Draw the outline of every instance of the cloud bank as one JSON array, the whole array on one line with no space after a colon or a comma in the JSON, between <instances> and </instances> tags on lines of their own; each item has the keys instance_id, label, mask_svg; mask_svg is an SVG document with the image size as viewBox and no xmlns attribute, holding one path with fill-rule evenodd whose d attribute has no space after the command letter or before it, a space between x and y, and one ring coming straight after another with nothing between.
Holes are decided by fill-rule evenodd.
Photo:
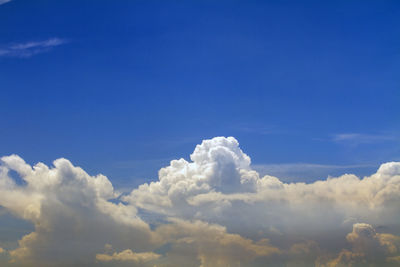
<instances>
[{"instance_id":1,"label":"cloud bank","mask_svg":"<svg viewBox=\"0 0 400 267\"><path fill-rule=\"evenodd\" d=\"M119 194L113 187L109 179L102 175L92 176L66 159L57 159L51 167L39 163L32 167L15 155L2 157L0 169L0 205L16 217L33 223L34 231L19 238L17 246L3 246L3 265L16 266L86 266L90 265L107 266L193 266L210 267L227 266L345 266L398 266L400 259L400 162L383 163L375 174L362 178L349 174L312 183L284 183L278 177L268 176L260 177L259 173L252 169L250 157L240 149L238 141L232 137L217 137L210 140L205 140L195 148L188 161L181 159L171 161L170 165L159 170L159 181L141 185L128 194ZM17 179L15 173L21 178L22 182Z\"/></svg>"}]
</instances>

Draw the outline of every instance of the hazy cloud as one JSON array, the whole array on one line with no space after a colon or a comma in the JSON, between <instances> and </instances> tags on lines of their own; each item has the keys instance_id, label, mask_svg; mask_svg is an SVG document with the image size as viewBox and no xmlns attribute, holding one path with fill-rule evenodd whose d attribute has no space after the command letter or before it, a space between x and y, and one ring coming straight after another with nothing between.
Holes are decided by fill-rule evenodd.
<instances>
[{"instance_id":1,"label":"hazy cloud","mask_svg":"<svg viewBox=\"0 0 400 267\"><path fill-rule=\"evenodd\" d=\"M0 56L14 57L27 58L37 54L47 52L53 48L61 45L67 43L66 39L55 38L51 38L43 41L35 41L27 42L23 43L11 44L7 46L0 47Z\"/></svg>"},{"instance_id":2,"label":"hazy cloud","mask_svg":"<svg viewBox=\"0 0 400 267\"><path fill-rule=\"evenodd\" d=\"M270 175L280 177L281 180L290 181L296 181L311 182L313 181L327 178L327 177L336 175L339 173L347 173L355 171L366 170L374 168L380 164L365 164L343 165L316 164L308 163L280 163L278 164L253 164L252 168L258 172L263 175Z\"/></svg>"},{"instance_id":3,"label":"hazy cloud","mask_svg":"<svg viewBox=\"0 0 400 267\"><path fill-rule=\"evenodd\" d=\"M4 4L11 1L12 0L0 0L0 5Z\"/></svg>"},{"instance_id":4,"label":"hazy cloud","mask_svg":"<svg viewBox=\"0 0 400 267\"><path fill-rule=\"evenodd\" d=\"M340 133L342 134L337 134L333 136L332 140L339 143L350 143L355 145L359 144L368 143L373 143L387 141L391 141L396 140L396 137L392 135L386 134L372 134L352 133Z\"/></svg>"},{"instance_id":5,"label":"hazy cloud","mask_svg":"<svg viewBox=\"0 0 400 267\"><path fill-rule=\"evenodd\" d=\"M115 252L112 254L106 254L108 253L100 254L96 254L96 259L99 261L107 262L114 261L126 261L138 263L144 264L143 263L157 259L161 256L161 255L151 252L134 253L132 250L128 249L125 250L119 253ZM110 245L108 248L108 250L112 248Z\"/></svg>"}]
</instances>

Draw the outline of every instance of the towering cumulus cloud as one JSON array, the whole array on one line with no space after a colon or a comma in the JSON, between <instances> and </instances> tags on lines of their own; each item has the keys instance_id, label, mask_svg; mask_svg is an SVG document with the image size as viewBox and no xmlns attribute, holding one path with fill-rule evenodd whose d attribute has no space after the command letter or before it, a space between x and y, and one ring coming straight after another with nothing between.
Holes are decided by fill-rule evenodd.
<instances>
[{"instance_id":1,"label":"towering cumulus cloud","mask_svg":"<svg viewBox=\"0 0 400 267\"><path fill-rule=\"evenodd\" d=\"M1 158L0 177L0 206L14 216L32 223L35 231L17 238L18 242L1 242L0 265L19 266L186 266L218 267L227 266L398 266L400 262L400 162L383 163L375 174L361 179L349 174L312 183L283 183L277 177L268 176L260 177L256 171L252 170L250 157L241 150L235 137L216 137L197 146L188 161L181 159L171 161L170 165L159 170L159 181L141 185L128 194L122 195L115 191L109 179L103 175L91 176L65 159L57 159L52 167L39 163L32 167L15 155Z\"/></svg>"}]
</instances>

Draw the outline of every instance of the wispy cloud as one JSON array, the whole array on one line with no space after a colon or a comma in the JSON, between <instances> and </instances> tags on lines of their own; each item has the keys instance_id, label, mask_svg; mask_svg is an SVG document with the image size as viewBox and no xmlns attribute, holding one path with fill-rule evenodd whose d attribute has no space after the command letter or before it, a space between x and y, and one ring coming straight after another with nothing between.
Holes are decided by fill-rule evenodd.
<instances>
[{"instance_id":1,"label":"wispy cloud","mask_svg":"<svg viewBox=\"0 0 400 267\"><path fill-rule=\"evenodd\" d=\"M317 179L323 179L329 176L335 176L343 172L348 172L360 174L373 168L376 168L380 164L355 164L345 165L325 164L303 163L281 163L277 164L252 164L252 167L256 170L262 175L270 175L279 177L283 180L289 182L298 181L309 182L313 181Z\"/></svg>"},{"instance_id":2,"label":"wispy cloud","mask_svg":"<svg viewBox=\"0 0 400 267\"><path fill-rule=\"evenodd\" d=\"M0 0L0 5L4 4L11 1L12 0Z\"/></svg>"},{"instance_id":3,"label":"wispy cloud","mask_svg":"<svg viewBox=\"0 0 400 267\"><path fill-rule=\"evenodd\" d=\"M339 133L341 134L337 134L333 135L332 139L334 142L341 143L350 143L355 145L359 144L383 142L384 141L393 141L397 139L396 136L388 134L374 134L352 133Z\"/></svg>"},{"instance_id":4,"label":"wispy cloud","mask_svg":"<svg viewBox=\"0 0 400 267\"><path fill-rule=\"evenodd\" d=\"M7 46L0 47L0 56L14 57L27 58L40 53L46 52L57 46L67 43L67 40L58 38L51 38L46 40L40 41L32 41L23 43L11 44Z\"/></svg>"}]
</instances>

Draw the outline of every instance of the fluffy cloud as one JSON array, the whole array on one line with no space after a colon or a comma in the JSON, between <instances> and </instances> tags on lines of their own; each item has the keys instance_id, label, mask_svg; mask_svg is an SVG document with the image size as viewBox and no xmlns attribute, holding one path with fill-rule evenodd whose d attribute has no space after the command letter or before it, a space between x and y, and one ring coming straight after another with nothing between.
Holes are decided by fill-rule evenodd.
<instances>
[{"instance_id":1,"label":"fluffy cloud","mask_svg":"<svg viewBox=\"0 0 400 267\"><path fill-rule=\"evenodd\" d=\"M91 176L65 159L55 160L53 168L40 163L32 167L15 155L1 158L0 173L0 205L19 218L29 221L34 225L34 231L21 237L16 248L7 248L11 263L26 266L110 265L127 263L140 266L263 266L267 264L290 266L334 266L369 263L372 267L399 263L400 207L400 162L383 163L376 173L362 179L350 174L311 183L284 183L274 176L261 176L251 168L251 159L239 147L237 140L232 137L216 137L197 146L188 161L181 159L171 161L170 165L159 170L159 181L141 185L125 196L115 191L110 181L103 175ZM16 182L11 172L16 172L23 182Z\"/></svg>"},{"instance_id":2,"label":"fluffy cloud","mask_svg":"<svg viewBox=\"0 0 400 267\"><path fill-rule=\"evenodd\" d=\"M188 219L194 218L224 225L230 230L249 236L258 236L260 231L282 240L281 234L297 235L300 231L305 239L318 237L328 229L339 231L343 237L354 222L368 222L375 225L392 225L400 222L400 163L392 162L383 164L376 173L363 179L347 174L343 176L309 184L301 183L283 183L277 177L267 176L260 178L258 173L250 169L250 158L239 149L238 142L233 138L218 137L199 144L191 156L192 163L183 159L171 161L171 165L160 170L159 181L141 185L123 200L150 212ZM348 227L337 227L343 225Z\"/></svg>"},{"instance_id":3,"label":"fluffy cloud","mask_svg":"<svg viewBox=\"0 0 400 267\"><path fill-rule=\"evenodd\" d=\"M185 208L189 208L188 212L196 211L190 207L189 201L191 197L206 194L212 192L230 193L245 192L255 192L257 184L259 180L258 174L250 169L250 158L242 152L236 139L232 137L224 138L220 136L210 140L206 140L200 145L198 145L193 153L190 157L193 162L188 162L184 159L172 160L170 166L163 168L159 171L159 181L141 185L128 196L124 198L124 200L137 203L140 207L154 211L174 215L178 212L183 212Z\"/></svg>"},{"instance_id":4,"label":"fluffy cloud","mask_svg":"<svg viewBox=\"0 0 400 267\"><path fill-rule=\"evenodd\" d=\"M54 161L54 168L50 168L40 162L32 168L16 155L1 158L3 164L0 168L0 205L6 208L13 214L34 224L35 231L23 237L19 242L19 248L9 251L12 261L21 262L27 265L70 265L77 260L83 264L88 262L87 254L94 254L102 249L103 245L111 242L118 248L129 247L136 250L144 250L151 246L153 238L149 226L136 215L136 208L128 205L116 204L108 201L116 196L111 183L105 176L100 175L93 177L89 175L80 168L73 166L68 160L62 159ZM8 175L10 170L17 172L25 184L19 185Z\"/></svg>"}]
</instances>

